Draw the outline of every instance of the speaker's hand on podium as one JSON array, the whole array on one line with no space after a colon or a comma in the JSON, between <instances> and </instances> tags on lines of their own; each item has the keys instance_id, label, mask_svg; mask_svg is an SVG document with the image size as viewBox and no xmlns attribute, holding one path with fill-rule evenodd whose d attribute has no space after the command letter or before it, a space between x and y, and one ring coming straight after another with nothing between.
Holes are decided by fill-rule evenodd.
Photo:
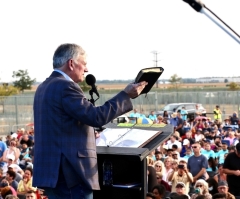
<instances>
[{"instance_id":1,"label":"speaker's hand on podium","mask_svg":"<svg viewBox=\"0 0 240 199\"><path fill-rule=\"evenodd\" d=\"M130 98L134 98L138 96L142 91L148 83L145 81L141 81L143 82L136 83L132 83L128 84L126 88L124 90L129 96Z\"/></svg>"}]
</instances>

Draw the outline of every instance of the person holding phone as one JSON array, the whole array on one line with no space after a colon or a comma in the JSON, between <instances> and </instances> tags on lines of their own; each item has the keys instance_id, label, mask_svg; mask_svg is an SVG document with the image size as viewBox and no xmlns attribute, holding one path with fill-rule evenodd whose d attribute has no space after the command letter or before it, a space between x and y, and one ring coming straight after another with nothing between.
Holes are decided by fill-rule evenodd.
<instances>
[{"instance_id":1,"label":"person holding phone","mask_svg":"<svg viewBox=\"0 0 240 199\"><path fill-rule=\"evenodd\" d=\"M169 175L168 180L172 182L172 187L171 192L176 192L176 186L178 182L181 182L185 184L185 193L183 194L188 194L189 190L189 184L193 182L193 178L192 174L188 171L187 167L187 163L186 159L182 159L184 158L180 159L178 166L177 165L174 169L173 167L173 172Z\"/></svg>"}]
</instances>

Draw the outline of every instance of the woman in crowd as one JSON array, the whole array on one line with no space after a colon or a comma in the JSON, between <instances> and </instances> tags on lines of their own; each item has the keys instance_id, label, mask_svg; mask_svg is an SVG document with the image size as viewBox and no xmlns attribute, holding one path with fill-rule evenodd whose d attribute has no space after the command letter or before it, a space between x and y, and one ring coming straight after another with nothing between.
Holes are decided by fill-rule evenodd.
<instances>
[{"instance_id":1,"label":"woman in crowd","mask_svg":"<svg viewBox=\"0 0 240 199\"><path fill-rule=\"evenodd\" d=\"M223 164L219 164L218 167L218 173L214 176L214 180L215 178L216 182L220 183L218 182L222 181L227 181L227 176L224 172L223 174Z\"/></svg>"},{"instance_id":2,"label":"woman in crowd","mask_svg":"<svg viewBox=\"0 0 240 199\"><path fill-rule=\"evenodd\" d=\"M157 172L161 172L163 175L165 172L165 167L163 162L159 160L154 163L154 167L156 171Z\"/></svg>"},{"instance_id":3,"label":"woman in crowd","mask_svg":"<svg viewBox=\"0 0 240 199\"><path fill-rule=\"evenodd\" d=\"M168 175L173 171L172 166L172 159L173 161L172 157L166 157L164 161L165 170L166 170L164 174L163 172L163 180L167 182L169 183L167 184L171 184L172 183L167 180L168 179Z\"/></svg>"},{"instance_id":4,"label":"woman in crowd","mask_svg":"<svg viewBox=\"0 0 240 199\"><path fill-rule=\"evenodd\" d=\"M208 187L209 192L212 196L216 193L218 193L218 184L214 178L209 178L207 181L208 185L209 189Z\"/></svg>"},{"instance_id":5,"label":"woman in crowd","mask_svg":"<svg viewBox=\"0 0 240 199\"><path fill-rule=\"evenodd\" d=\"M155 199L164 199L165 197L165 195L166 191L164 186L162 185L155 185L152 190L152 192L155 196Z\"/></svg>"},{"instance_id":6,"label":"woman in crowd","mask_svg":"<svg viewBox=\"0 0 240 199\"><path fill-rule=\"evenodd\" d=\"M212 199L212 195L209 192L208 188L208 184L205 180L201 179L197 180L194 186L195 192L196 193L192 194L191 199L196 199L196 197L200 195L204 195L206 198L207 199Z\"/></svg>"},{"instance_id":7,"label":"woman in crowd","mask_svg":"<svg viewBox=\"0 0 240 199\"><path fill-rule=\"evenodd\" d=\"M171 188L169 184L161 178L163 177L163 176L161 172L156 172L157 182L159 184L163 185L165 187L166 191L167 191L171 192Z\"/></svg>"},{"instance_id":8,"label":"woman in crowd","mask_svg":"<svg viewBox=\"0 0 240 199\"><path fill-rule=\"evenodd\" d=\"M215 158L211 157L208 159L208 167L206 171L209 172L213 172L213 173L217 172L218 169L215 161Z\"/></svg>"},{"instance_id":9,"label":"woman in crowd","mask_svg":"<svg viewBox=\"0 0 240 199\"><path fill-rule=\"evenodd\" d=\"M17 143L13 138L10 142L10 146L4 151L3 156L3 160L4 162L8 162L8 155L12 154L13 156L14 154L15 160L11 163L18 163L20 154L20 150L16 147L17 145Z\"/></svg>"},{"instance_id":10,"label":"woman in crowd","mask_svg":"<svg viewBox=\"0 0 240 199\"><path fill-rule=\"evenodd\" d=\"M162 125L166 124L164 121L163 123L164 119L160 114L157 118L157 122L155 123L159 124L163 124Z\"/></svg>"},{"instance_id":11,"label":"woman in crowd","mask_svg":"<svg viewBox=\"0 0 240 199\"><path fill-rule=\"evenodd\" d=\"M21 195L25 195L27 192L31 190L36 191L36 188L34 187L32 187L32 172L33 172L31 168L26 168L24 174L23 179L19 182L17 190L17 194Z\"/></svg>"}]
</instances>

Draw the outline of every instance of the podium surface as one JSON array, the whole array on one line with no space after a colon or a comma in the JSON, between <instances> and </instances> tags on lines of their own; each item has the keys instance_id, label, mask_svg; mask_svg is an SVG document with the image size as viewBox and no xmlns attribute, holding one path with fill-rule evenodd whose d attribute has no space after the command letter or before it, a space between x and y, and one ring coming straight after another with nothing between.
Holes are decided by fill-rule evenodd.
<instances>
[{"instance_id":1,"label":"podium surface","mask_svg":"<svg viewBox=\"0 0 240 199\"><path fill-rule=\"evenodd\" d=\"M154 150L164 141L170 137L173 133L173 125L168 125L156 129L162 133L159 134L143 146L141 148L125 147L115 147L97 146L98 169L99 175L100 191L94 191L94 199L102 199L100 198L109 199L145 199L147 191L147 163L146 158L150 152ZM113 186L103 186L103 163L106 159L112 161L113 173ZM110 124L112 128L117 128L115 124ZM141 127L140 129L151 129L148 127Z\"/></svg>"}]
</instances>

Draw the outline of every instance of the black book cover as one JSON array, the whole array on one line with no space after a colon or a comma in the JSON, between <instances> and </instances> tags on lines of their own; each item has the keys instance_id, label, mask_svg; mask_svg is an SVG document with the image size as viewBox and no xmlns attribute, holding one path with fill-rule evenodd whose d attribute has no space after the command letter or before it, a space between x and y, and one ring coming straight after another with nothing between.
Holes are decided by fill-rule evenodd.
<instances>
[{"instance_id":1,"label":"black book cover","mask_svg":"<svg viewBox=\"0 0 240 199\"><path fill-rule=\"evenodd\" d=\"M164 70L162 67L153 67L151 68L147 68L140 70L135 80L135 83L140 83L138 82L144 81L148 82L148 86L147 84L145 87L140 94L144 94L149 92L158 79L160 77Z\"/></svg>"}]
</instances>

